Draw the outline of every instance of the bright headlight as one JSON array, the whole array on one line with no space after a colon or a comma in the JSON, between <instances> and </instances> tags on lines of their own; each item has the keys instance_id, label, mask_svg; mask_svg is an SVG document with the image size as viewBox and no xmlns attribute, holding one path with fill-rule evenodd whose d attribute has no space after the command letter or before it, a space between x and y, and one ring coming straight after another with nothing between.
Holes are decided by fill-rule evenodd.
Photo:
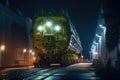
<instances>
[{"instance_id":1,"label":"bright headlight","mask_svg":"<svg viewBox=\"0 0 120 80\"><path fill-rule=\"evenodd\" d=\"M52 25L52 24L49 20L47 23L46 21L46 26L49 27L53 26Z\"/></svg>"},{"instance_id":2,"label":"bright headlight","mask_svg":"<svg viewBox=\"0 0 120 80\"><path fill-rule=\"evenodd\" d=\"M42 31L43 29L43 27L42 26L38 26L37 29L38 31Z\"/></svg>"},{"instance_id":3,"label":"bright headlight","mask_svg":"<svg viewBox=\"0 0 120 80\"><path fill-rule=\"evenodd\" d=\"M60 29L61 29L59 25L56 25L55 27L55 31L60 31Z\"/></svg>"}]
</instances>

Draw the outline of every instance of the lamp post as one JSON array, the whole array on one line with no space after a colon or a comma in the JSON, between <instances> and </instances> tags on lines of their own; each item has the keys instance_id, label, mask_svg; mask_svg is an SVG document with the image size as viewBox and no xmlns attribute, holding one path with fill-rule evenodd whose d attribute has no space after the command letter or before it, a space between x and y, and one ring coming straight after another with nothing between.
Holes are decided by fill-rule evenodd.
<instances>
[{"instance_id":1,"label":"lamp post","mask_svg":"<svg viewBox=\"0 0 120 80\"><path fill-rule=\"evenodd\" d=\"M29 53L29 65L31 62L31 56L32 50L30 48Z\"/></svg>"},{"instance_id":2,"label":"lamp post","mask_svg":"<svg viewBox=\"0 0 120 80\"><path fill-rule=\"evenodd\" d=\"M2 66L3 65L2 61L3 63L2 59L3 55L2 57L3 54L2 54L5 49L5 45L1 45L0 48L0 65Z\"/></svg>"},{"instance_id":3,"label":"lamp post","mask_svg":"<svg viewBox=\"0 0 120 80\"><path fill-rule=\"evenodd\" d=\"M32 60L33 63L35 60L35 56L34 58L35 52L32 52L31 56L32 55L31 61Z\"/></svg>"},{"instance_id":4,"label":"lamp post","mask_svg":"<svg viewBox=\"0 0 120 80\"><path fill-rule=\"evenodd\" d=\"M81 56L81 61L83 61L84 60L84 56L82 54Z\"/></svg>"},{"instance_id":5,"label":"lamp post","mask_svg":"<svg viewBox=\"0 0 120 80\"><path fill-rule=\"evenodd\" d=\"M5 49L5 45L1 45L1 51L4 51Z\"/></svg>"},{"instance_id":6,"label":"lamp post","mask_svg":"<svg viewBox=\"0 0 120 80\"><path fill-rule=\"evenodd\" d=\"M25 63L25 54L27 50L25 49L23 49L23 53L24 57L23 55L24 59L24 65Z\"/></svg>"}]
</instances>

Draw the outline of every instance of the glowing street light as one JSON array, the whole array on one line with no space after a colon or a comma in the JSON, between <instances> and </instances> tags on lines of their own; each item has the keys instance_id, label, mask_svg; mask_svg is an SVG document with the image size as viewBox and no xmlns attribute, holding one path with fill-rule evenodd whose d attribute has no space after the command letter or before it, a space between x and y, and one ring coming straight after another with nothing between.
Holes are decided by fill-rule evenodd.
<instances>
[{"instance_id":1,"label":"glowing street light","mask_svg":"<svg viewBox=\"0 0 120 80\"><path fill-rule=\"evenodd\" d=\"M23 53L24 53L28 50L25 49L23 49Z\"/></svg>"},{"instance_id":2,"label":"glowing street light","mask_svg":"<svg viewBox=\"0 0 120 80\"><path fill-rule=\"evenodd\" d=\"M29 50L29 53L32 53L32 50Z\"/></svg>"},{"instance_id":3,"label":"glowing street light","mask_svg":"<svg viewBox=\"0 0 120 80\"><path fill-rule=\"evenodd\" d=\"M5 45L1 45L0 48L0 67L2 64L2 57L4 56L1 55L2 53L5 49ZM3 57L3 59L4 59L4 58Z\"/></svg>"},{"instance_id":4,"label":"glowing street light","mask_svg":"<svg viewBox=\"0 0 120 80\"><path fill-rule=\"evenodd\" d=\"M82 60L84 57L85 56L81 56Z\"/></svg>"},{"instance_id":5,"label":"glowing street light","mask_svg":"<svg viewBox=\"0 0 120 80\"><path fill-rule=\"evenodd\" d=\"M35 52L32 52L32 55L35 55Z\"/></svg>"},{"instance_id":6,"label":"glowing street light","mask_svg":"<svg viewBox=\"0 0 120 80\"><path fill-rule=\"evenodd\" d=\"M23 52L24 62L24 64L26 59L25 56L26 58L25 53L28 51L25 49L23 49Z\"/></svg>"},{"instance_id":7,"label":"glowing street light","mask_svg":"<svg viewBox=\"0 0 120 80\"><path fill-rule=\"evenodd\" d=\"M5 50L5 45L1 45L0 50L3 51Z\"/></svg>"},{"instance_id":8,"label":"glowing street light","mask_svg":"<svg viewBox=\"0 0 120 80\"><path fill-rule=\"evenodd\" d=\"M84 56L82 54L81 57L81 61L83 61Z\"/></svg>"},{"instance_id":9,"label":"glowing street light","mask_svg":"<svg viewBox=\"0 0 120 80\"><path fill-rule=\"evenodd\" d=\"M33 52L30 48L29 53L29 64L31 64L31 53Z\"/></svg>"},{"instance_id":10,"label":"glowing street light","mask_svg":"<svg viewBox=\"0 0 120 80\"><path fill-rule=\"evenodd\" d=\"M34 62L36 59L34 56L33 58Z\"/></svg>"}]
</instances>

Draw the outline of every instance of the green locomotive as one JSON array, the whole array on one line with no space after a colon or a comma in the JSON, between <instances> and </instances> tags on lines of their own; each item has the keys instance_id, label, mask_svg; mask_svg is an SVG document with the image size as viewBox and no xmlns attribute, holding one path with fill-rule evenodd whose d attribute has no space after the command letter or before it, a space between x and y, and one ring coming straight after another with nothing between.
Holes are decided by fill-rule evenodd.
<instances>
[{"instance_id":1,"label":"green locomotive","mask_svg":"<svg viewBox=\"0 0 120 80\"><path fill-rule=\"evenodd\" d=\"M34 63L35 67L44 66L50 66L50 64L54 63L65 64L63 65L74 63L78 61L78 53L79 55L82 51L82 48L80 40L76 31L74 27L68 17L64 12L62 12L56 15L51 13L49 15L48 12L46 16L46 14L42 14L42 15L36 17L33 24L32 31L32 43L34 50L36 54L35 55L35 61Z\"/></svg>"}]
</instances>

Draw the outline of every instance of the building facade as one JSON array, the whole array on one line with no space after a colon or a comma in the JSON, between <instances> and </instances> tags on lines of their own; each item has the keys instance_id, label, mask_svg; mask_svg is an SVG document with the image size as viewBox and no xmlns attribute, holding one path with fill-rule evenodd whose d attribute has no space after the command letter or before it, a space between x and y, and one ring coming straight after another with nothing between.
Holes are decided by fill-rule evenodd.
<instances>
[{"instance_id":1,"label":"building facade","mask_svg":"<svg viewBox=\"0 0 120 80\"><path fill-rule=\"evenodd\" d=\"M18 65L24 65L30 63L31 60L30 59L31 56L26 52L29 50L27 49L31 49L30 38L29 33L29 29L31 26L31 22L32 24L31 20L21 14L16 13L11 10L7 7L1 4L0 5L0 67L4 67ZM22 51L26 49L27 51L23 52L25 51Z\"/></svg>"},{"instance_id":2,"label":"building facade","mask_svg":"<svg viewBox=\"0 0 120 80\"><path fill-rule=\"evenodd\" d=\"M106 62L108 66L109 64L109 67L116 68L114 69L120 70L120 9L116 6L118 6L117 1L118 0L112 1L114 0L102 0L102 6L101 8L102 10L100 14L101 17L99 17L98 23L95 35L91 49L91 51L93 55L92 59L98 59L102 61L106 66ZM102 32L101 33L100 29L101 28L105 29L104 30L106 29L105 33L104 31ZM96 54L99 57L95 57ZM99 38L98 40L96 39Z\"/></svg>"},{"instance_id":3,"label":"building facade","mask_svg":"<svg viewBox=\"0 0 120 80\"><path fill-rule=\"evenodd\" d=\"M106 45L108 56L109 61L110 59L110 63L111 67L116 68L114 69L118 69L118 67L120 71L120 45L119 47L120 43L120 10L118 6L119 6L118 2L119 4L118 0L113 0L115 1L111 0L103 0L102 2L103 16L103 17L105 21L107 30L106 35Z\"/></svg>"},{"instance_id":4,"label":"building facade","mask_svg":"<svg viewBox=\"0 0 120 80\"><path fill-rule=\"evenodd\" d=\"M95 34L91 48L92 57L93 61L95 59L102 61L104 63L106 63L107 54L106 51L106 28L104 20L102 17L101 12L102 14L102 10L101 10L98 20L97 26Z\"/></svg>"}]
</instances>

